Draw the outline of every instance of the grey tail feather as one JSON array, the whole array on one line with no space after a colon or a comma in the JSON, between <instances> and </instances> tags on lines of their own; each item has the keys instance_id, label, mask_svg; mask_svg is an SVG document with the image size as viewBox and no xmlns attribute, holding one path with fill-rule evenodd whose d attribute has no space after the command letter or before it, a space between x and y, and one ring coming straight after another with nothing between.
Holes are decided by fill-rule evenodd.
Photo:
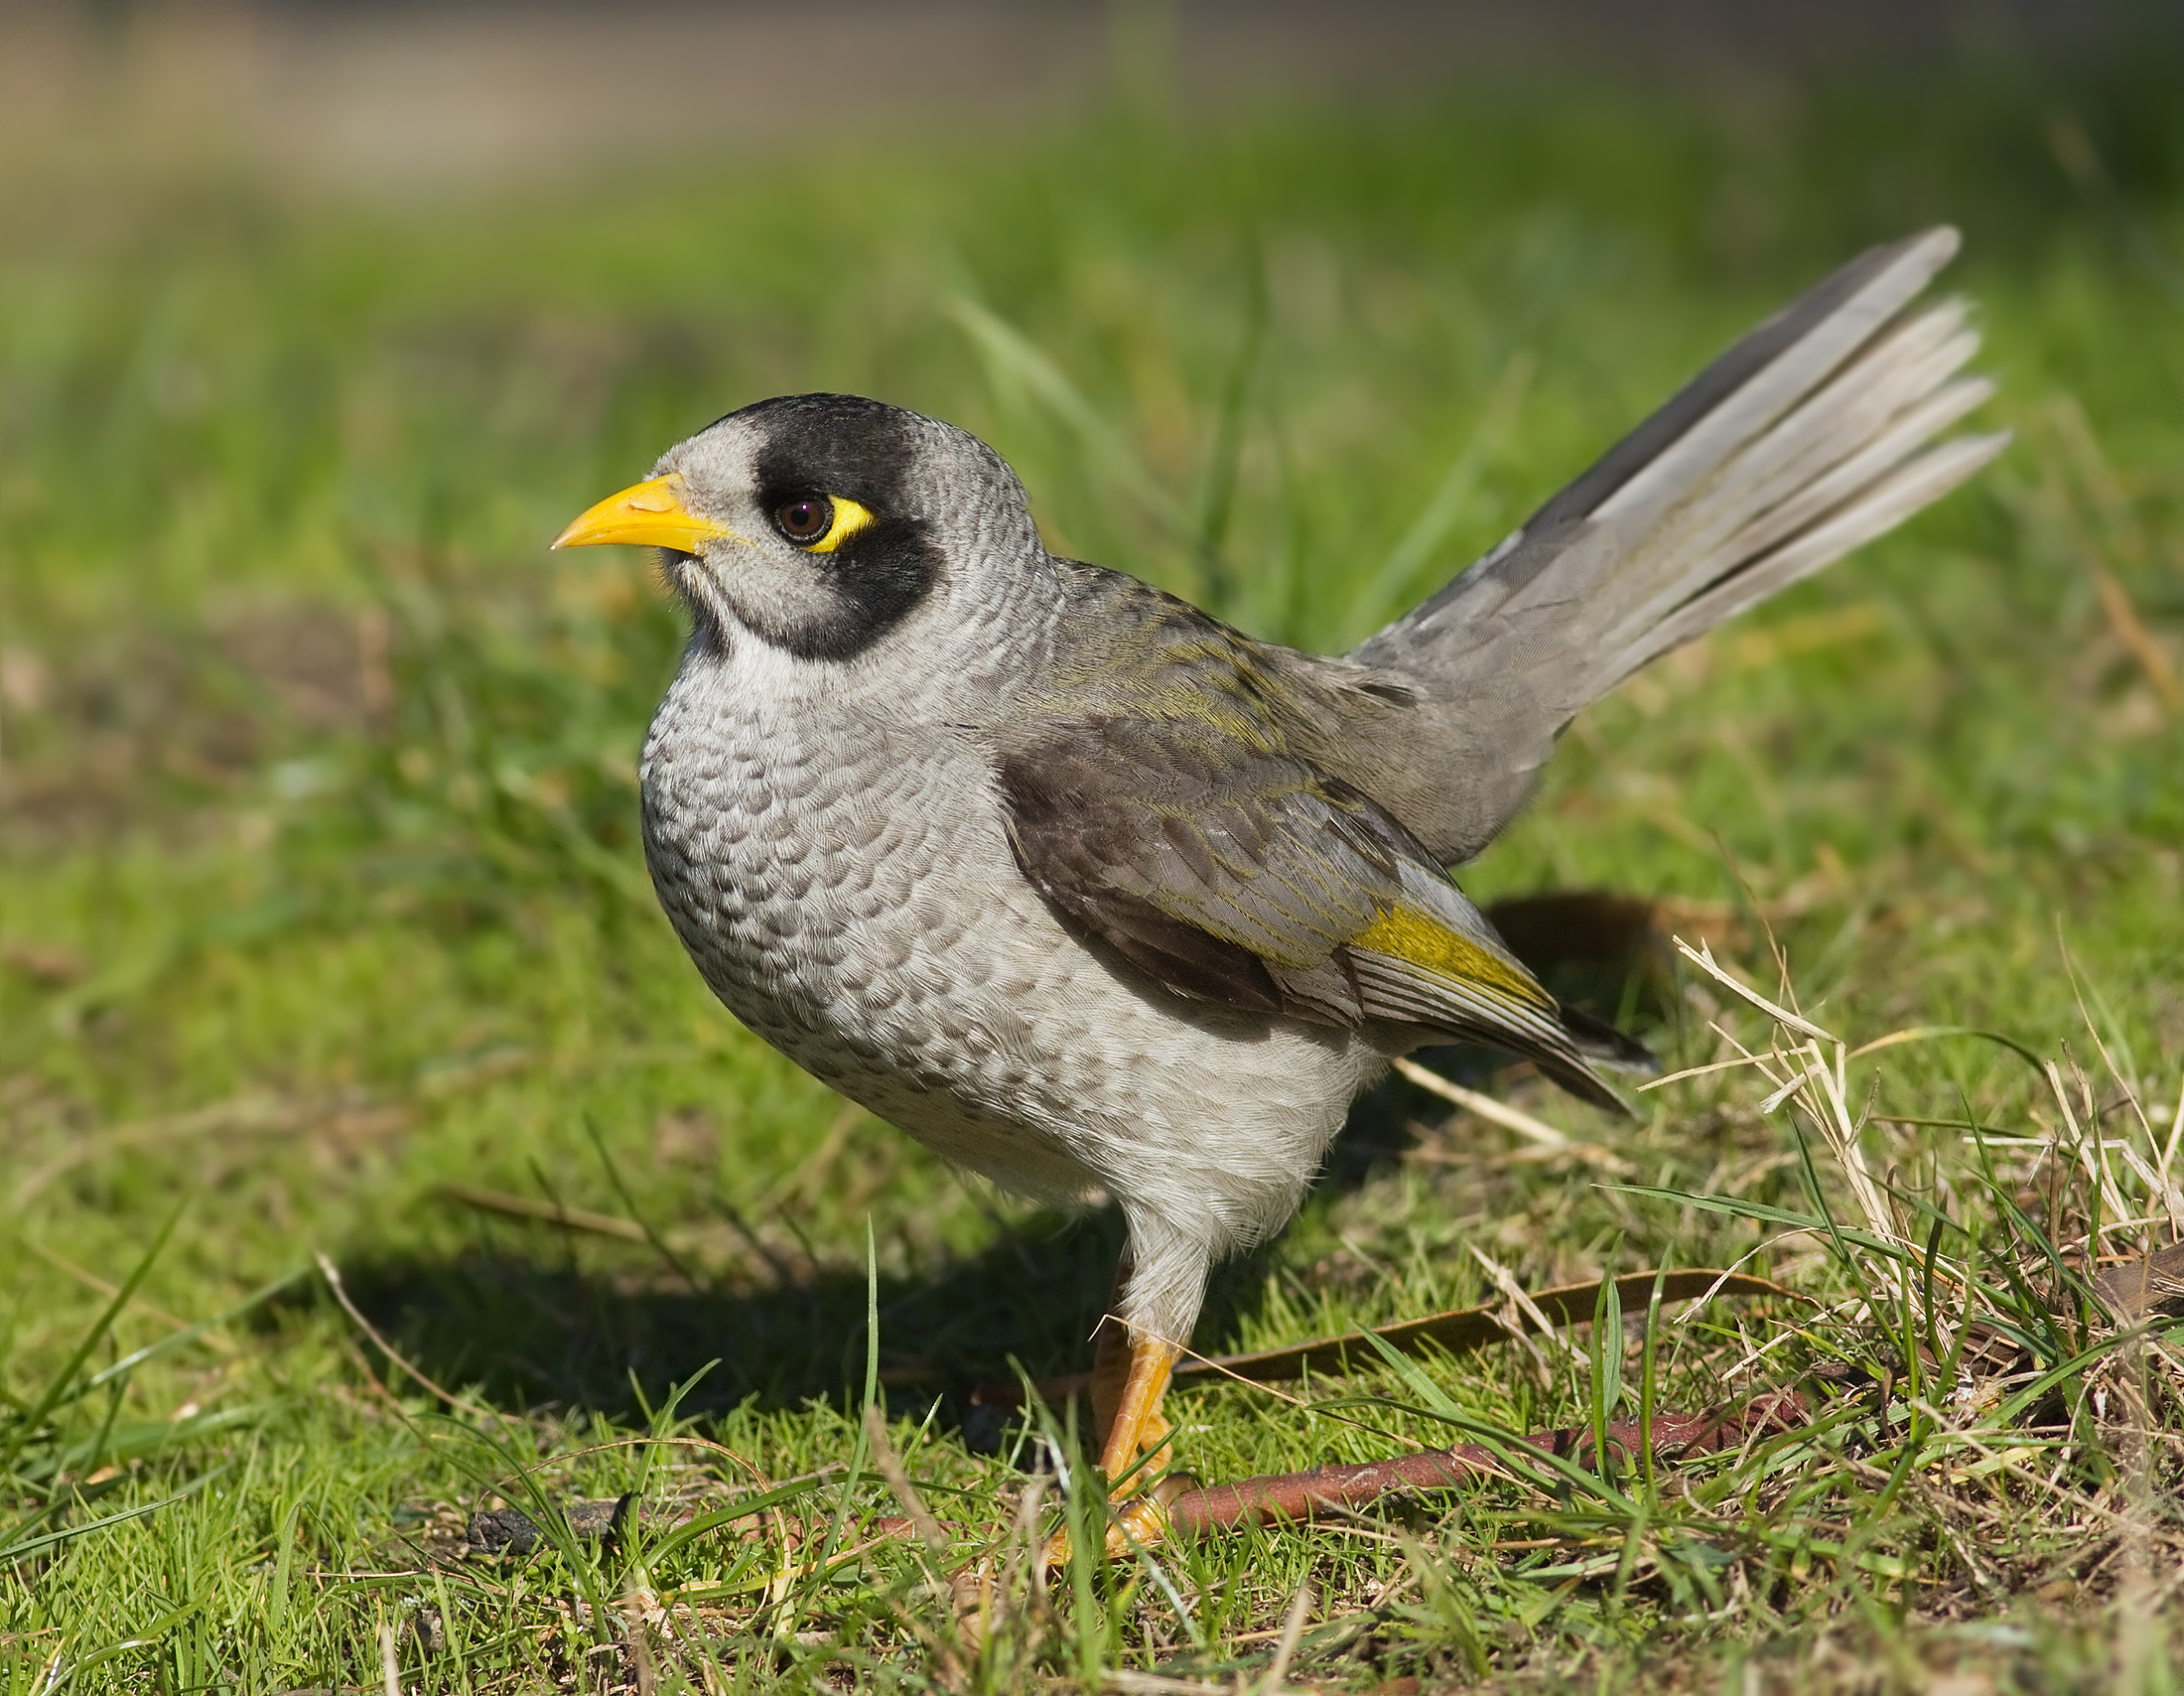
<instances>
[{"instance_id":1,"label":"grey tail feather","mask_svg":"<svg viewBox=\"0 0 2184 1696\"><path fill-rule=\"evenodd\" d=\"M1558 1014L1571 1053L1565 1055L1543 1046L1524 1050L1546 1076L1568 1091L1592 1104L1628 1119L1635 1116L1628 1103L1615 1093L1598 1074L1598 1067L1650 1076L1661 1071L1659 1060L1639 1043L1602 1022L1568 1007L1561 1007Z\"/></svg>"},{"instance_id":2,"label":"grey tail feather","mask_svg":"<svg viewBox=\"0 0 2184 1696\"><path fill-rule=\"evenodd\" d=\"M1628 1104L1602 1081L1591 1068L1581 1061L1545 1052L1530 1052L1528 1056L1541 1072L1565 1090L1593 1105L1627 1119L1636 1116Z\"/></svg>"},{"instance_id":3,"label":"grey tail feather","mask_svg":"<svg viewBox=\"0 0 2184 1696\"><path fill-rule=\"evenodd\" d=\"M1457 694L1522 675L1528 716L1545 721L1505 726L1509 743L1550 740L1570 718L1645 662L1838 558L1937 498L1994 457L2006 434L1930 442L1988 396L1988 383L1957 374L1979 346L1960 302L1911 313L1909 304L1958 249L1957 231L1943 226L1863 254L1744 338L1538 511L1520 530L1437 594L1355 650L1353 659L1450 683Z\"/></svg>"},{"instance_id":4,"label":"grey tail feather","mask_svg":"<svg viewBox=\"0 0 2184 1696\"><path fill-rule=\"evenodd\" d=\"M1659 1074L1662 1062L1649 1049L1606 1023L1565 1005L1560 1010L1561 1021L1575 1050L1590 1061L1616 1070L1651 1076Z\"/></svg>"}]
</instances>

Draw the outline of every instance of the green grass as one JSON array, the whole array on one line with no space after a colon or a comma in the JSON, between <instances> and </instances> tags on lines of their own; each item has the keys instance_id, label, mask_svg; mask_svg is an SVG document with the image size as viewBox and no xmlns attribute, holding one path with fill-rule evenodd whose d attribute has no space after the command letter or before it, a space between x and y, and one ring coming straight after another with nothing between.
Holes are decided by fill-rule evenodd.
<instances>
[{"instance_id":1,"label":"green grass","mask_svg":"<svg viewBox=\"0 0 2184 1696\"><path fill-rule=\"evenodd\" d=\"M2170 1236L2152 1169L2184 1081L2184 715L2162 686L2184 656L2184 131L2156 61L2076 82L1966 73L1935 89L1835 89L1730 109L1569 87L1167 124L1140 113L987 143L945 137L673 168L396 209L320 202L188 159L135 174L34 156L0 169L0 1677L13 1692L378 1687L388 1641L406 1689L880 1687L1262 1677L1298 1588L1314 1590L1291 1683L1717 1688L2175 1688L2179 1368L2167 1337L2121 1343L2082 1295L2097 1173L2161 1223L2105 1232L2108 1251ZM1960 222L2012 452L1943 508L1631 686L1571 731L1537 806L1464 879L1479 898L1592 887L1678 902L1736 972L1774 994L1768 917L1806 1011L1855 1044L1907 1026L1984 1026L2063 1063L2060 1090L1998 1046L1937 1039L1848 1062L1870 1190L1862 1202L1826 1103L1763 1115L1774 1085L1732 1068L1657 1090L1626 1132L1512 1076L1493 1084L1622 1163L1520 1159L1521 1142L1395 1087L1367 1103L1323 1190L1279 1243L1220 1276L1198 1345L1264 1346L1492 1296L1475 1248L1532 1286L1658 1264L1751 1263L1823 1302L1591 1333L1270 1394L1195 1388L1178 1397L1183 1459L1208 1481L1797 1384L1832 1398L1813 1435L1687 1467L1529 1479L1321 1528L1211 1539L1036 1597L1020 1571L984 1654L955 1640L937 1581L984 1549L1006 1562L1042 1428L964 1416L964 1385L1080 1365L1118 1232L986 1194L796 1072L714 1007L653 907L634 841L633 755L679 636L640 560L542 551L556 526L711 417L762 394L823 386L877 394L976 428L1020 468L1054 546L1140 570L1273 638L1347 644L1485 547L1729 338L1859 245L1944 217ZM633 1491L656 1513L608 1546L566 1538L524 1560L464 1551L475 1507ZM1639 1016L1680 1064L1773 1035L1728 989L1688 971L1639 995ZM874 1400L953 1553L893 1541L828 1564L895 1505L859 1418ZM450 1202L451 1181L642 1222L652 1241L556 1230ZM317 1250L398 1353L453 1403L396 1367L332 1299ZM672 1514L765 1501L776 1517L678 1531ZM2006 1379L1970 1319L2021 1333ZM1972 1147L1952 1120L2061 1148Z\"/></svg>"}]
</instances>

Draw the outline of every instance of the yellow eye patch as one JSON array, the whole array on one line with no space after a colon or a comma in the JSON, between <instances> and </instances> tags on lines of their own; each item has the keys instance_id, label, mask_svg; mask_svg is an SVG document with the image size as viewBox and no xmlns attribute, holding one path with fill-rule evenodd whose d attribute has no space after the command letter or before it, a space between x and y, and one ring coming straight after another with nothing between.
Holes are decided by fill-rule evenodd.
<instances>
[{"instance_id":1,"label":"yellow eye patch","mask_svg":"<svg viewBox=\"0 0 2184 1696\"><path fill-rule=\"evenodd\" d=\"M836 495L828 497L832 510L830 523L822 535L803 545L807 551L814 553L831 553L875 521L873 513L862 505L843 496Z\"/></svg>"}]
</instances>

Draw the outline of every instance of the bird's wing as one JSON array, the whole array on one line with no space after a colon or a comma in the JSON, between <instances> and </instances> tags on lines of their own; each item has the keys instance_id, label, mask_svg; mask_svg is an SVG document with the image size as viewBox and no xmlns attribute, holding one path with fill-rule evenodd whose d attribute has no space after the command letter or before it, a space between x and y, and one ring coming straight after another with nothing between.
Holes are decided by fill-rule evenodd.
<instances>
[{"instance_id":1,"label":"bird's wing","mask_svg":"<svg viewBox=\"0 0 2184 1696\"><path fill-rule=\"evenodd\" d=\"M1472 856L1509 820L1570 718L1649 660L1818 570L1941 496L1992 458L2008 438L1998 433L1934 440L1989 396L1991 384L1961 372L1979 346L1961 301L1916 311L1911 302L1958 248L1956 231L1942 227L1863 254L1735 345L1482 560L1351 654L1353 665L1415 686L1422 710L1409 736L1434 752L1376 788L1446 864ZM1377 722L1334 768L1377 771L1385 729Z\"/></svg>"},{"instance_id":2,"label":"bird's wing","mask_svg":"<svg viewBox=\"0 0 2184 1696\"><path fill-rule=\"evenodd\" d=\"M1579 1032L1401 824L1363 793L1325 776L1282 745L1278 730L1263 721L1241 732L1221 718L1235 703L1197 714L1171 689L1158 718L1137 712L1037 718L997 761L1013 851L1025 877L1077 923L1173 991L1230 1005L1354 1026L1370 1019L1486 1043L1528 1056L1566 1087L1603 1105L1620 1105L1585 1065L1586 1052L1630 1063L1634 1050L1581 1025Z\"/></svg>"}]
</instances>

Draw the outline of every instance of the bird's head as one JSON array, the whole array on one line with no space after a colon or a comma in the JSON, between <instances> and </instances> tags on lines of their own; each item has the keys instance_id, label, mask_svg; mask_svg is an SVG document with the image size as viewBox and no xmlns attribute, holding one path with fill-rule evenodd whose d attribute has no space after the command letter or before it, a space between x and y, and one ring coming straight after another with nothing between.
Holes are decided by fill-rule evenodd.
<instances>
[{"instance_id":1,"label":"bird's head","mask_svg":"<svg viewBox=\"0 0 2184 1696\"><path fill-rule=\"evenodd\" d=\"M553 547L629 543L663 548L667 579L700 620L751 636L808 661L845 662L952 607L951 629L982 625L1014 603L1024 578L1039 573L1045 561L1020 483L994 450L961 430L901 409L852 396L816 394L767 399L722 418L662 455L650 478L588 508L556 538Z\"/></svg>"}]
</instances>

